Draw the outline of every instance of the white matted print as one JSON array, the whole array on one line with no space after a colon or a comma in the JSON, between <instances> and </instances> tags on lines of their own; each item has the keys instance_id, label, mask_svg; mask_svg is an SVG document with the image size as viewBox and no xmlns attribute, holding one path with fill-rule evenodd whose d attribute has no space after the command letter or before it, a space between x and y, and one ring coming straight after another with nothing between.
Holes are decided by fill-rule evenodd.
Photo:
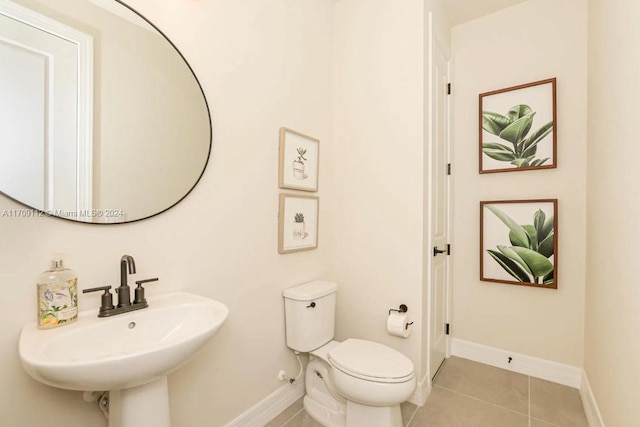
<instances>
[{"instance_id":1,"label":"white matted print","mask_svg":"<svg viewBox=\"0 0 640 427\"><path fill-rule=\"evenodd\" d=\"M318 190L319 145L319 140L287 128L282 127L280 130L280 138L279 145L280 149L279 166L279 187L314 192Z\"/></svg>"},{"instance_id":2,"label":"white matted print","mask_svg":"<svg viewBox=\"0 0 640 427\"><path fill-rule=\"evenodd\" d=\"M557 199L538 199L534 200L492 201L480 202L480 280L494 282L557 289L558 247Z\"/></svg>"},{"instance_id":3,"label":"white matted print","mask_svg":"<svg viewBox=\"0 0 640 427\"><path fill-rule=\"evenodd\" d=\"M318 218L319 198L315 196L310 196L287 194L280 194L279 209L279 228L278 251L281 254L313 249L317 248L318 230Z\"/></svg>"}]
</instances>

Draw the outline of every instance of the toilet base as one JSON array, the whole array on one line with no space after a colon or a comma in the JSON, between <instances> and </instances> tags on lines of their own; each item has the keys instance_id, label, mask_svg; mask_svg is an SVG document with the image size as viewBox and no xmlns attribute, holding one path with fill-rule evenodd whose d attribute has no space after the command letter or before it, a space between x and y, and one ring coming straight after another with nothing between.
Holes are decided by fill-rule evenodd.
<instances>
[{"instance_id":1,"label":"toilet base","mask_svg":"<svg viewBox=\"0 0 640 427\"><path fill-rule=\"evenodd\" d=\"M316 421L325 427L346 427L346 418L344 412L336 411L335 408L329 408L324 406L319 402L310 398L310 396L306 395L303 400L303 406L306 412Z\"/></svg>"},{"instance_id":2,"label":"toilet base","mask_svg":"<svg viewBox=\"0 0 640 427\"><path fill-rule=\"evenodd\" d=\"M317 401L305 396L303 400L303 405L306 412L316 421L325 427L403 427L400 405L388 407L375 407L363 405L353 402L347 401L346 409L347 413L335 411L335 408L327 408Z\"/></svg>"},{"instance_id":3,"label":"toilet base","mask_svg":"<svg viewBox=\"0 0 640 427\"><path fill-rule=\"evenodd\" d=\"M330 375L327 364L321 360L312 355L306 369L305 378L305 388L306 394L303 401L305 410L312 418L325 427L346 427L346 402L337 400L328 388Z\"/></svg>"},{"instance_id":4,"label":"toilet base","mask_svg":"<svg viewBox=\"0 0 640 427\"><path fill-rule=\"evenodd\" d=\"M350 401L341 396L337 391L333 382L332 367L326 362L312 353L305 374L305 388L306 394L303 401L305 412L324 427L403 427L401 413L400 404L385 406L370 406Z\"/></svg>"},{"instance_id":5,"label":"toilet base","mask_svg":"<svg viewBox=\"0 0 640 427\"><path fill-rule=\"evenodd\" d=\"M377 407L359 404L351 401L347 401L347 408L346 427L403 427L400 405Z\"/></svg>"}]
</instances>

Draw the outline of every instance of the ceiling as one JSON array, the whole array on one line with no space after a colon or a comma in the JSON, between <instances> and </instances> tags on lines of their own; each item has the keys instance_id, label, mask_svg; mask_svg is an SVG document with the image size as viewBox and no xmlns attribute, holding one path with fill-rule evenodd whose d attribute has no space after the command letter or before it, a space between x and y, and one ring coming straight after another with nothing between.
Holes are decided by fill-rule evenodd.
<instances>
[{"instance_id":1,"label":"ceiling","mask_svg":"<svg viewBox=\"0 0 640 427\"><path fill-rule=\"evenodd\" d=\"M453 26L484 16L525 1L527 0L443 0L444 9L449 19L450 24Z\"/></svg>"}]
</instances>

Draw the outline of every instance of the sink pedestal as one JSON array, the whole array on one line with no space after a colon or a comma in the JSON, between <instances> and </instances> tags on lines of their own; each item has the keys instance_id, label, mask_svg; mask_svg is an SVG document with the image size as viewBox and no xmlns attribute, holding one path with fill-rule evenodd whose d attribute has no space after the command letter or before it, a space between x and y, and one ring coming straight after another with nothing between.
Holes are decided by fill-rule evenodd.
<instances>
[{"instance_id":1,"label":"sink pedestal","mask_svg":"<svg viewBox=\"0 0 640 427\"><path fill-rule=\"evenodd\" d=\"M164 376L159 379L147 384L141 386L110 392L109 427L170 427L170 419L167 377Z\"/></svg>"}]
</instances>

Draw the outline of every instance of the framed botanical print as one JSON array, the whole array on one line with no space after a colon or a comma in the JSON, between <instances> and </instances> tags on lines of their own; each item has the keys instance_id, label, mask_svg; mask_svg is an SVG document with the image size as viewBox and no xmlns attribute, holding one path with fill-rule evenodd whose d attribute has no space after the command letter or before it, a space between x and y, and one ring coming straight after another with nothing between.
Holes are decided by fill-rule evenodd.
<instances>
[{"instance_id":1,"label":"framed botanical print","mask_svg":"<svg viewBox=\"0 0 640 427\"><path fill-rule=\"evenodd\" d=\"M480 201L480 280L485 281L557 289L558 283L558 225L557 217L558 203L557 199L536 199L532 200Z\"/></svg>"},{"instance_id":2,"label":"framed botanical print","mask_svg":"<svg viewBox=\"0 0 640 427\"><path fill-rule=\"evenodd\" d=\"M284 194L280 194L279 207L279 228L278 251L281 254L314 249L317 248L318 236L318 226L319 198L315 196L292 194Z\"/></svg>"},{"instance_id":3,"label":"framed botanical print","mask_svg":"<svg viewBox=\"0 0 640 427\"><path fill-rule=\"evenodd\" d=\"M553 168L557 166L556 157L557 151L556 78L544 80L479 94L479 173L506 172Z\"/></svg>"},{"instance_id":4,"label":"framed botanical print","mask_svg":"<svg viewBox=\"0 0 640 427\"><path fill-rule=\"evenodd\" d=\"M318 190L319 145L319 140L288 128L282 127L279 134L279 187L284 188L314 192Z\"/></svg>"}]
</instances>

